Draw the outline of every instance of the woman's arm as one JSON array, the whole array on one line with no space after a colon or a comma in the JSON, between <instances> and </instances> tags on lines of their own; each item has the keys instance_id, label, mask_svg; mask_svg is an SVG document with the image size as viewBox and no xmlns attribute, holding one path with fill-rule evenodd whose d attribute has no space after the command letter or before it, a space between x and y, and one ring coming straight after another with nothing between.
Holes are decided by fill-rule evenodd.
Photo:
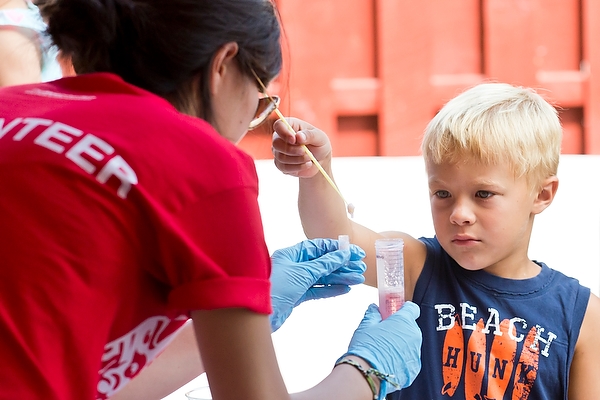
<instances>
[{"instance_id":1,"label":"woman's arm","mask_svg":"<svg viewBox=\"0 0 600 400\"><path fill-rule=\"evenodd\" d=\"M193 324L190 320L164 352L110 400L137 400L160 399L167 396L202 373L204 369L201 362ZM300 400L331 399L340 396L340 388L347 390L357 399L372 399L371 391L362 374L354 367L344 364L335 368L330 375L315 387L307 391L291 395L291 399ZM349 357L367 368L368 364L359 357ZM262 356L257 358L258 361L263 360ZM380 381L376 380L378 389ZM212 391L215 393L215 382ZM275 376L279 374L278 369ZM244 394L243 399L247 398Z\"/></svg>"},{"instance_id":2,"label":"woman's arm","mask_svg":"<svg viewBox=\"0 0 600 400\"><path fill-rule=\"evenodd\" d=\"M332 372L322 381L314 387L304 392L296 393L291 396L293 400L335 399L348 399L352 398L359 399L373 399L373 394L365 378L357 368L347 364L340 364L334 368ZM347 358L361 364L365 370L369 368L369 364L359 357L351 356ZM378 391L380 388L380 380L374 379Z\"/></svg>"},{"instance_id":3,"label":"woman's arm","mask_svg":"<svg viewBox=\"0 0 600 400\"><path fill-rule=\"evenodd\" d=\"M173 392L203 371L199 350L205 364L213 397L221 399L273 399L316 400L338 398L349 400L370 400L374 397L370 385L358 369L352 365L340 364L319 384L304 392L288 395L278 366L270 334L271 327L267 316L242 309L222 309L210 311L196 311L192 313L193 324L188 323L164 352L148 367L111 399L159 399ZM401 387L409 386L420 370L421 333L415 321L419 314L418 306L407 302L402 309L382 322L377 306L371 305L353 336L345 358L360 364L365 371L372 367L382 372L395 375L393 381ZM397 389L386 383L382 386L378 378L372 377L377 391L384 390L380 397Z\"/></svg>"},{"instance_id":4,"label":"woman's arm","mask_svg":"<svg viewBox=\"0 0 600 400\"><path fill-rule=\"evenodd\" d=\"M358 284L364 281L362 274L366 267L361 260L364 256L362 250L353 245L347 250L339 251L337 240L315 239L303 241L287 248L277 250L272 256L271 287L271 297L273 312L270 317L270 331L276 331L291 313L294 307L306 300L330 297L345 293L350 289L350 285ZM167 348L157 358L123 389L111 399L145 399L162 397L172 392L202 373L204 369L199 356L198 347L193 325L190 320L177 334Z\"/></svg>"},{"instance_id":5,"label":"woman's arm","mask_svg":"<svg viewBox=\"0 0 600 400\"><path fill-rule=\"evenodd\" d=\"M266 315L257 314L245 309L223 309L210 311L196 311L192 313L198 344L206 370L213 397L222 400L246 399L253 400L278 400L290 398L296 400L327 400L333 398L349 400L373 400L371 386L354 366L347 364L338 365L321 383L306 391L289 396L279 370L270 334L270 324ZM381 400L388 393L410 385L420 371L420 349L422 342L421 333L416 323L419 313L419 307L407 301L403 308L383 321L376 305L371 305L353 336L344 358L357 362L366 370L373 368L382 373L392 376L381 383L374 375L375 391Z\"/></svg>"},{"instance_id":6,"label":"woman's arm","mask_svg":"<svg viewBox=\"0 0 600 400\"><path fill-rule=\"evenodd\" d=\"M41 56L36 33L26 28L20 28L13 26L0 25L0 87L7 86L40 82L41 78ZM0 10L19 9L27 10L27 4L22 0L11 0L2 2Z\"/></svg>"},{"instance_id":7,"label":"woman's arm","mask_svg":"<svg viewBox=\"0 0 600 400\"><path fill-rule=\"evenodd\" d=\"M328 377L317 386L304 392L289 396L279 370L270 336L270 326L267 317L242 309L225 309L212 311L197 311L193 313L194 324L198 332L198 341L206 368L212 395L215 399L232 400L281 400L285 399L314 400L341 398L348 400L371 400L373 396L368 384L352 366L337 366Z\"/></svg>"},{"instance_id":8,"label":"woman's arm","mask_svg":"<svg viewBox=\"0 0 600 400\"><path fill-rule=\"evenodd\" d=\"M7 86L39 82L41 79L41 56L34 36L28 34L27 30L0 26L0 87Z\"/></svg>"},{"instance_id":9,"label":"woman's arm","mask_svg":"<svg viewBox=\"0 0 600 400\"><path fill-rule=\"evenodd\" d=\"M197 311L192 314L198 334L198 341L203 357L212 394L215 399L232 400L281 400L285 399L304 400L328 400L334 398L349 400L372 400L373 394L366 380L356 368L346 364L340 365L333 369L332 373L316 386L304 392L288 395L284 382L280 373L270 335L270 327L267 317L243 309L226 309L211 311ZM360 363L367 369L371 366L359 356L347 357ZM379 380L375 380L379 391Z\"/></svg>"},{"instance_id":10,"label":"woman's arm","mask_svg":"<svg viewBox=\"0 0 600 400\"><path fill-rule=\"evenodd\" d=\"M600 332L600 299L592 293L590 298L577 343L574 356L569 375L569 400L600 399L600 347L598 344L598 332Z\"/></svg>"},{"instance_id":11,"label":"woman's arm","mask_svg":"<svg viewBox=\"0 0 600 400\"><path fill-rule=\"evenodd\" d=\"M191 312L196 333L198 344L214 399L233 400L245 399L250 400L279 400L289 398L283 379L279 370L271 337L271 330L268 316L252 312L246 309L238 308Z\"/></svg>"}]
</instances>

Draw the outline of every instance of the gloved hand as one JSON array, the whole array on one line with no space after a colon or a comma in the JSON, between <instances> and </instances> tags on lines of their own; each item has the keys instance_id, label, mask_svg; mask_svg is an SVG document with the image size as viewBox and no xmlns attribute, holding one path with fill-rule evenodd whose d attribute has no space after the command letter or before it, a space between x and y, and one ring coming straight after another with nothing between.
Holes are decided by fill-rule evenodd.
<instances>
[{"instance_id":1,"label":"gloved hand","mask_svg":"<svg viewBox=\"0 0 600 400\"><path fill-rule=\"evenodd\" d=\"M338 250L338 241L333 239L313 239L303 241L293 246L275 251L272 256L271 289L271 297L273 312L270 317L271 327L273 332L279 328L291 313L294 307L307 300L331 297L346 293L350 290L349 285L364 283L364 273L366 266L362 260L366 253L359 247L355 245L350 245L350 251Z\"/></svg>"},{"instance_id":2,"label":"gloved hand","mask_svg":"<svg viewBox=\"0 0 600 400\"><path fill-rule=\"evenodd\" d=\"M385 380L381 380L379 399L384 399L387 394L408 386L412 383L420 371L421 367L420 355L422 340L422 333L415 320L420 316L420 308L408 300L401 309L383 321L378 308L375 304L371 304L368 308L363 319L354 334L350 342L347 354L358 356L368 362L372 367L380 372L393 375L389 381L397 383L400 387L395 387Z\"/></svg>"}]
</instances>

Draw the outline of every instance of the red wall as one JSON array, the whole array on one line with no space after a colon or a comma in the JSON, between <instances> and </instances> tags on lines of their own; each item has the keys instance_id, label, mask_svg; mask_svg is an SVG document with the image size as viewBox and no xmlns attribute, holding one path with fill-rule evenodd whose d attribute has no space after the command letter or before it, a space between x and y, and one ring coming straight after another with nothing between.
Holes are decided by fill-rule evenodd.
<instances>
[{"instance_id":1,"label":"red wall","mask_svg":"<svg viewBox=\"0 0 600 400\"><path fill-rule=\"evenodd\" d=\"M564 128L563 153L600 154L600 85L592 72L600 66L600 0L277 0L284 30L284 71L269 90L282 96L282 112L309 121L330 134L336 156L418 155L421 135L427 123L444 103L464 89L483 80L497 80L536 88L558 107ZM247 135L240 145L256 158L270 158L270 133L267 126Z\"/></svg>"}]
</instances>

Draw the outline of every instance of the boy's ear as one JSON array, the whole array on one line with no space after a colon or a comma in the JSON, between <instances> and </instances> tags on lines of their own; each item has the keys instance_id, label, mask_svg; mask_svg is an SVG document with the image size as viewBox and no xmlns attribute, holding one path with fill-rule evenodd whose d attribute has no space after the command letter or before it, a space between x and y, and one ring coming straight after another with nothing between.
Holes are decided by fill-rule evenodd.
<instances>
[{"instance_id":1,"label":"boy's ear","mask_svg":"<svg viewBox=\"0 0 600 400\"><path fill-rule=\"evenodd\" d=\"M549 206L553 201L557 191L558 187L558 180L557 176L551 176L553 177L546 178L542 184L541 188L540 188L534 201L533 212L535 214L539 214Z\"/></svg>"}]
</instances>

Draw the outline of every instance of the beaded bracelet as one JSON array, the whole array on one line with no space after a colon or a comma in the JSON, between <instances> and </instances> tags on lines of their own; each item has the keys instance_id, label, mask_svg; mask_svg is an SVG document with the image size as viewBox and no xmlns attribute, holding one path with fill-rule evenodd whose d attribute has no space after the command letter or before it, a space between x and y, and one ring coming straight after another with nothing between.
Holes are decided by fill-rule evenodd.
<instances>
[{"instance_id":1,"label":"beaded bracelet","mask_svg":"<svg viewBox=\"0 0 600 400\"><path fill-rule=\"evenodd\" d=\"M373 368L369 368L367 371L361 364L349 359L341 359L336 362L335 366L342 364L348 364L354 367L360 371L363 375L367 381L373 394L373 399L378 400L379 398L377 389L374 381L372 375L383 381L387 382L396 387L400 386L395 382L389 379L395 377L392 375L383 373Z\"/></svg>"}]
</instances>

